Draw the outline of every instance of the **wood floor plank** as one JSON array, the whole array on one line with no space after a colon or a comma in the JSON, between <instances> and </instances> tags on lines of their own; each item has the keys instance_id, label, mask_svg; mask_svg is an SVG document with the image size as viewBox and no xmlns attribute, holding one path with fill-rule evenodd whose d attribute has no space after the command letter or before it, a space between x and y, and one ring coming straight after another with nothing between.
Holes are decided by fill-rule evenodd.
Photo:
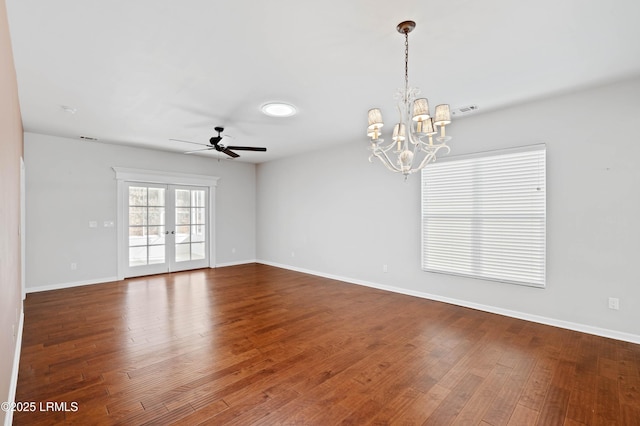
<instances>
[{"instance_id":1,"label":"wood floor plank","mask_svg":"<svg viewBox=\"0 0 640 426\"><path fill-rule=\"evenodd\" d=\"M633 424L640 416L640 346L423 299L378 290L258 264L249 264L223 268L190 271L31 294L25 300L25 318L16 401L78 403L78 411L42 410L14 413L15 425L76 424L80 425L205 424L271 425L276 424L326 425L335 424L482 424L487 425L568 424Z\"/></svg>"},{"instance_id":2,"label":"wood floor plank","mask_svg":"<svg viewBox=\"0 0 640 426\"><path fill-rule=\"evenodd\" d=\"M454 421L478 388L483 379L473 374L469 373L464 377L457 384L432 414L427 419L424 424L427 425L435 425L450 424Z\"/></svg>"},{"instance_id":3,"label":"wood floor plank","mask_svg":"<svg viewBox=\"0 0 640 426\"><path fill-rule=\"evenodd\" d=\"M491 372L483 381L474 393L456 418L453 424L461 425L478 424L482 419L486 410L493 402L504 385L511 372L511 368L498 364L494 368Z\"/></svg>"},{"instance_id":4,"label":"wood floor plank","mask_svg":"<svg viewBox=\"0 0 640 426\"><path fill-rule=\"evenodd\" d=\"M436 384L428 392L424 393L418 392L418 395L411 404L397 414L390 422L391 425L422 425L440 405L447 396L452 391Z\"/></svg>"},{"instance_id":5,"label":"wood floor plank","mask_svg":"<svg viewBox=\"0 0 640 426\"><path fill-rule=\"evenodd\" d=\"M380 408L380 410L366 422L366 424L375 425L386 425L391 424L394 417L406 411L408 406L416 400L422 393L413 388L409 387L398 391L396 395L390 399L387 404ZM435 379L433 382L435 386Z\"/></svg>"},{"instance_id":6,"label":"wood floor plank","mask_svg":"<svg viewBox=\"0 0 640 426\"><path fill-rule=\"evenodd\" d=\"M551 384L544 403L539 415L537 424L542 426L551 425L560 425L564 423L569 405L570 391L564 388Z\"/></svg>"},{"instance_id":7,"label":"wood floor plank","mask_svg":"<svg viewBox=\"0 0 640 426\"><path fill-rule=\"evenodd\" d=\"M574 388L571 392L569 400L568 409L566 417L576 422L589 425L594 423L594 415L596 399L596 394L588 389L578 388Z\"/></svg>"},{"instance_id":8,"label":"wood floor plank","mask_svg":"<svg viewBox=\"0 0 640 426\"><path fill-rule=\"evenodd\" d=\"M543 357L539 357L526 384L518 403L535 411L539 411L543 405L548 389L553 377L554 371L558 361Z\"/></svg>"},{"instance_id":9,"label":"wood floor plank","mask_svg":"<svg viewBox=\"0 0 640 426\"><path fill-rule=\"evenodd\" d=\"M523 405L519 404L516 407L507 424L509 426L532 426L536 424L538 418L539 412Z\"/></svg>"},{"instance_id":10,"label":"wood floor plank","mask_svg":"<svg viewBox=\"0 0 640 426\"><path fill-rule=\"evenodd\" d=\"M507 424L520 399L535 363L532 358L524 357L514 357L513 354L508 354L499 363L508 367L512 367L512 370L504 385L484 415L483 420L492 425L501 424Z\"/></svg>"},{"instance_id":11,"label":"wood floor plank","mask_svg":"<svg viewBox=\"0 0 640 426\"><path fill-rule=\"evenodd\" d=\"M617 381L604 376L598 376L597 380L595 414L594 412L595 424L601 425L608 424L619 424L620 408Z\"/></svg>"}]
</instances>

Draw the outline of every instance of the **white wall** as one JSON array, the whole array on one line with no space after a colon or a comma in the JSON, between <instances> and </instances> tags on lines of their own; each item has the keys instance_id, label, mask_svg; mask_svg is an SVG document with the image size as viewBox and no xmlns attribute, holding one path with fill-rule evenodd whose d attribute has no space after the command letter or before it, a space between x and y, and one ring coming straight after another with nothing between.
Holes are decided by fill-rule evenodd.
<instances>
[{"instance_id":1,"label":"white wall","mask_svg":"<svg viewBox=\"0 0 640 426\"><path fill-rule=\"evenodd\" d=\"M18 371L23 319L21 280L21 237L19 232L21 213L20 200L20 161L23 151L22 125L15 69L7 20L5 0L0 0L0 185L0 402L14 401ZM0 411L0 424L11 425L12 412Z\"/></svg>"},{"instance_id":2,"label":"white wall","mask_svg":"<svg viewBox=\"0 0 640 426\"><path fill-rule=\"evenodd\" d=\"M419 175L413 175L406 184L401 176L390 173L380 164L367 162L367 142L364 138L320 151L259 165L257 169L257 249L258 259L265 262L376 285L394 287L403 292L424 294L521 316L598 332L605 335L628 334L622 337L640 341L640 276L637 266L640 256L640 143L638 139L637 118L639 114L640 78L459 119L451 127L453 155L546 142L547 146L548 187L547 210L547 288L541 289L424 272L420 268L420 228ZM620 311L608 310L609 296L620 298ZM363 130L366 123L365 110L360 124ZM387 264L390 272L382 273L382 264Z\"/></svg>"},{"instance_id":3,"label":"white wall","mask_svg":"<svg viewBox=\"0 0 640 426\"><path fill-rule=\"evenodd\" d=\"M117 277L117 259L116 228L103 228L103 221L116 220L117 205L115 172L110 167L116 166L216 176L220 177L216 191L216 264L255 261L255 165L251 164L164 152L29 133L25 133L26 190L27 196L26 286L28 291L44 287L99 281ZM89 221L98 221L99 228L88 228ZM77 270L71 270L70 266L72 262L77 264Z\"/></svg>"}]
</instances>

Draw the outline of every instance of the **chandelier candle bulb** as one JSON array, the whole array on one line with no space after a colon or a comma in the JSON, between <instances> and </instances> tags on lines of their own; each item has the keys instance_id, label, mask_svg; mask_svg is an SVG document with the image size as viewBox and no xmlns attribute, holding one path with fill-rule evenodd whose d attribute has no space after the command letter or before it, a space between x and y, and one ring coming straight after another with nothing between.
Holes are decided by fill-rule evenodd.
<instances>
[{"instance_id":1,"label":"chandelier candle bulb","mask_svg":"<svg viewBox=\"0 0 640 426\"><path fill-rule=\"evenodd\" d=\"M437 132L434 128L433 120L434 119L430 118L425 122L425 128L426 126L425 133L428 135L433 135L437 133Z\"/></svg>"},{"instance_id":2,"label":"chandelier candle bulb","mask_svg":"<svg viewBox=\"0 0 640 426\"><path fill-rule=\"evenodd\" d=\"M414 21L404 21L397 25L397 31L405 37L405 83L404 88L398 90L395 96L400 114L400 122L394 126L391 142L383 143L384 139L380 138L380 130L383 126L380 109L374 108L369 110L367 135L371 138L370 150L371 154L369 158L370 163L375 156L392 172L402 173L405 177L422 169L431 162L435 161L438 153L442 150L447 153L451 151L446 142L452 138L445 135L445 126L452 121L448 104L438 105L435 110L435 115L431 115L427 98L419 98L420 90L409 86L408 79L408 68L409 50L408 35L416 26ZM433 135L437 135L436 125L440 126L441 136L437 138L439 144L433 144Z\"/></svg>"},{"instance_id":3,"label":"chandelier candle bulb","mask_svg":"<svg viewBox=\"0 0 640 426\"><path fill-rule=\"evenodd\" d=\"M443 104L436 107L435 121L433 122L440 127L440 135L437 139L441 142L445 142L451 139L446 136L445 126L451 122L451 118L449 105Z\"/></svg>"},{"instance_id":4,"label":"chandelier candle bulb","mask_svg":"<svg viewBox=\"0 0 640 426\"><path fill-rule=\"evenodd\" d=\"M428 134L429 140L429 145L433 147L433 135L437 134L437 131L434 129L433 120L434 119L430 118L426 121L425 128L426 126L426 130L425 132L427 136Z\"/></svg>"},{"instance_id":5,"label":"chandelier candle bulb","mask_svg":"<svg viewBox=\"0 0 640 426\"><path fill-rule=\"evenodd\" d=\"M400 142L405 140L405 133L406 135L405 128L405 124L399 123L395 124L392 139L395 141Z\"/></svg>"}]
</instances>

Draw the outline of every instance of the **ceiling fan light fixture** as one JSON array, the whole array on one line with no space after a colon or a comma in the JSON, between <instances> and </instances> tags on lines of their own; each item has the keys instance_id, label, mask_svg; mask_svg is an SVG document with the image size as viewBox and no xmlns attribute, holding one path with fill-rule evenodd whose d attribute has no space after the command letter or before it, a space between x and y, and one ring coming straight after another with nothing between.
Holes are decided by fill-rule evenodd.
<instances>
[{"instance_id":1,"label":"ceiling fan light fixture","mask_svg":"<svg viewBox=\"0 0 640 426\"><path fill-rule=\"evenodd\" d=\"M295 115L297 111L296 107L290 104L278 102L265 103L267 104L262 105L261 110L264 114L269 116L276 117L289 117Z\"/></svg>"}]
</instances>

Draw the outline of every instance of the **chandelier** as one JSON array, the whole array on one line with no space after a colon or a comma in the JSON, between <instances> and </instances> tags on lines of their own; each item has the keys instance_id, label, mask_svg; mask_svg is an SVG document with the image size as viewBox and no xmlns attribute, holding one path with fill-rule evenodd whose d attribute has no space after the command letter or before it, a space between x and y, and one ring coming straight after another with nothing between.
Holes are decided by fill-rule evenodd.
<instances>
[{"instance_id":1,"label":"chandelier","mask_svg":"<svg viewBox=\"0 0 640 426\"><path fill-rule=\"evenodd\" d=\"M450 149L446 143L452 138L446 135L445 128L451 121L450 108L448 104L436 105L434 117L430 113L427 98L417 98L421 91L417 88L409 87L408 78L408 56L409 52L408 35L415 27L415 21L404 21L397 25L397 31L405 36L405 87L398 89L394 97L398 103L399 121L394 127L391 142L385 144L381 136L381 129L384 125L380 109L376 108L368 110L368 123L367 134L371 139L370 149L372 153L369 158L370 163L376 157L391 171L403 174L406 178L411 174L424 168L427 164L436 160L436 156L441 149L449 153Z\"/></svg>"}]
</instances>

